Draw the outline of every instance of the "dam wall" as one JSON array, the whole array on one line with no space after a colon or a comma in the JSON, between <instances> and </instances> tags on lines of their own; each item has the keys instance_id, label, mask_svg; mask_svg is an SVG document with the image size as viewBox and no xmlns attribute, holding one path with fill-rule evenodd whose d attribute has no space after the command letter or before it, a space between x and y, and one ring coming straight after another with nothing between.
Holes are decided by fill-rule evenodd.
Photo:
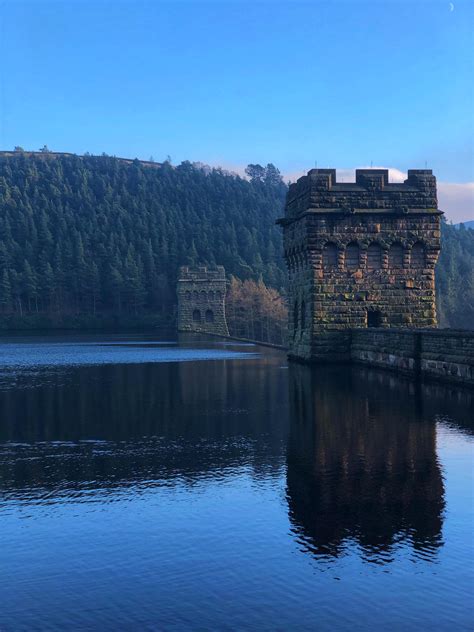
<instances>
[{"instance_id":1,"label":"dam wall","mask_svg":"<svg viewBox=\"0 0 474 632\"><path fill-rule=\"evenodd\" d=\"M347 359L355 363L396 370L419 377L427 377L474 386L474 331L465 331L434 329L421 330L374 328L351 330L346 351Z\"/></svg>"}]
</instances>

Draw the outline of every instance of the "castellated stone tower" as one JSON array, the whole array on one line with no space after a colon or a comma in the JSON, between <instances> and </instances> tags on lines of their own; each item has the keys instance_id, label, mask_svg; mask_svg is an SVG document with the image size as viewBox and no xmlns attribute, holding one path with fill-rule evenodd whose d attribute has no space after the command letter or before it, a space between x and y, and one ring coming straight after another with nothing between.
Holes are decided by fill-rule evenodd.
<instances>
[{"instance_id":1,"label":"castellated stone tower","mask_svg":"<svg viewBox=\"0 0 474 632\"><path fill-rule=\"evenodd\" d=\"M356 169L356 181L351 183L336 182L336 169L312 169L289 188L284 217L277 222L283 226L285 256L289 273L289 337L290 357L303 360L339 361L347 359L351 329L370 327L423 328L436 326L434 267L440 250L440 212L437 207L436 180L431 170L409 170L407 179L402 183L389 183L387 169Z\"/></svg>"},{"instance_id":2,"label":"castellated stone tower","mask_svg":"<svg viewBox=\"0 0 474 632\"><path fill-rule=\"evenodd\" d=\"M177 288L178 300L178 331L191 332L210 333L224 335L229 335L225 315L226 280L224 267L218 266L212 268L203 266L195 267L185 267L180 268Z\"/></svg>"}]
</instances>

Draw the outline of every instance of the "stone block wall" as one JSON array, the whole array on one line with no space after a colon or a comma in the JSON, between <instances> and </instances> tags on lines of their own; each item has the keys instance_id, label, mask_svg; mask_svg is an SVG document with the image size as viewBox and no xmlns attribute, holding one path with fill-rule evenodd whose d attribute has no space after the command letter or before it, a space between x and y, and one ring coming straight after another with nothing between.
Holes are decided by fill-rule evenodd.
<instances>
[{"instance_id":1,"label":"stone block wall","mask_svg":"<svg viewBox=\"0 0 474 632\"><path fill-rule=\"evenodd\" d=\"M204 266L192 267L186 266L180 268L177 287L178 305L178 330L184 332L208 333L222 335L229 335L225 314L226 278L223 266L209 267Z\"/></svg>"},{"instance_id":2,"label":"stone block wall","mask_svg":"<svg viewBox=\"0 0 474 632\"><path fill-rule=\"evenodd\" d=\"M392 369L419 377L430 377L474 386L474 332L466 331L442 330L366 329L352 331L351 335L349 359L356 363Z\"/></svg>"}]
</instances>

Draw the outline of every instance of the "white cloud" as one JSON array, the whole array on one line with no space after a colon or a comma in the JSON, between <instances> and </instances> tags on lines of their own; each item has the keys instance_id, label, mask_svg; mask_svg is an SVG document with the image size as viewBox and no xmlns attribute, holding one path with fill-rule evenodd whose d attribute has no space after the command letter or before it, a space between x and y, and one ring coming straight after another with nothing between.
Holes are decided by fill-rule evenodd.
<instances>
[{"instance_id":1,"label":"white cloud","mask_svg":"<svg viewBox=\"0 0 474 632\"><path fill-rule=\"evenodd\" d=\"M462 183L456 183L438 182L438 200L440 209L444 211L447 220L456 223L465 221L474 220L474 182Z\"/></svg>"}]
</instances>

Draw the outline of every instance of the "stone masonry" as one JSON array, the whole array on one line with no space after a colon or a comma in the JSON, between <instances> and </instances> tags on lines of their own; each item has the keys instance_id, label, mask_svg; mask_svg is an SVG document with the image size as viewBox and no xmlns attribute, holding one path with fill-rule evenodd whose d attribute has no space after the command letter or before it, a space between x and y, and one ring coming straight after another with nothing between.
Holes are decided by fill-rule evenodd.
<instances>
[{"instance_id":1,"label":"stone masonry","mask_svg":"<svg viewBox=\"0 0 474 632\"><path fill-rule=\"evenodd\" d=\"M289 274L289 341L290 357L301 360L346 361L350 355L350 330L370 327L393 328L428 328L436 326L434 269L440 249L440 212L437 205L436 180L431 170L409 170L407 179L402 183L390 183L387 169L356 169L356 181L351 183L337 182L335 169L313 169L289 187L284 217L277 222L283 227L285 256Z\"/></svg>"},{"instance_id":2,"label":"stone masonry","mask_svg":"<svg viewBox=\"0 0 474 632\"><path fill-rule=\"evenodd\" d=\"M178 330L184 332L194 332L229 335L225 314L225 306L226 284L225 270L222 266L210 267L201 266L195 267L185 267L180 268L177 287L178 303Z\"/></svg>"}]
</instances>

